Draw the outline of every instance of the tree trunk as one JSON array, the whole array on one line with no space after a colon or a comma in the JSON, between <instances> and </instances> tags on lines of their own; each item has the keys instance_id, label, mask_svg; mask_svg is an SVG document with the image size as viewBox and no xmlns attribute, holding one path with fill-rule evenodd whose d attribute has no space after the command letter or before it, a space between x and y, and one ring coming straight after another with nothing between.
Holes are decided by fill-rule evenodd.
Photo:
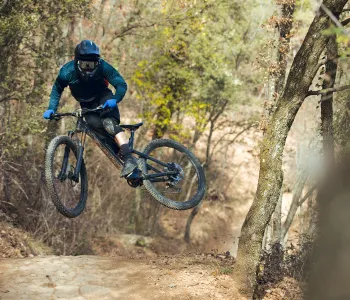
<instances>
[{"instance_id":1,"label":"tree trunk","mask_svg":"<svg viewBox=\"0 0 350 300\"><path fill-rule=\"evenodd\" d=\"M144 193L141 189L136 189L134 205L136 205L134 208L133 217L135 221L135 233L142 235L156 235L158 232L159 226L158 222L162 211L161 208L161 204L157 201L152 198L148 193Z\"/></svg>"},{"instance_id":2,"label":"tree trunk","mask_svg":"<svg viewBox=\"0 0 350 300\"><path fill-rule=\"evenodd\" d=\"M331 167L334 165L334 148L333 125L333 93L329 93L331 94L321 95L321 130L323 138L323 143L324 157L326 166ZM327 45L326 50L327 61L325 67L325 76L323 84L322 89L333 88L335 82L337 70L337 63L338 49L336 40L336 36L332 36L329 41Z\"/></svg>"},{"instance_id":3,"label":"tree trunk","mask_svg":"<svg viewBox=\"0 0 350 300\"><path fill-rule=\"evenodd\" d=\"M282 205L283 191L281 190L279 199L274 212L272 220L272 226L273 230L272 235L272 242L273 244L277 243L282 244L282 225L281 221L282 211Z\"/></svg>"},{"instance_id":4,"label":"tree trunk","mask_svg":"<svg viewBox=\"0 0 350 300\"><path fill-rule=\"evenodd\" d=\"M316 73L318 68L318 60L329 39L322 32L330 26L330 18L320 9L311 25L305 38L294 60L282 95L276 104L276 109L273 114L271 121L267 128L264 138L261 145L260 162L260 170L257 190L255 198L243 224L241 234L238 250L237 263L235 269L235 276L240 284L240 289L243 294L251 297L256 286L256 276L257 266L260 259L263 236L267 225L278 201L283 180L282 161L282 156L287 136L291 126L299 109L308 93L309 88ZM324 5L335 14L339 14L348 0L324 0Z\"/></svg>"},{"instance_id":5,"label":"tree trunk","mask_svg":"<svg viewBox=\"0 0 350 300\"><path fill-rule=\"evenodd\" d=\"M350 287L349 283L350 271L350 256L349 258L350 246L349 230L350 224L350 203L349 199L350 195L350 162L348 158L343 160L336 171L329 169L327 171L327 177L322 186L324 191L318 199L319 216L317 224L319 236L317 243L317 252L313 254L315 263L312 268L310 284L306 299L328 300L335 299L350 299Z\"/></svg>"},{"instance_id":6,"label":"tree trunk","mask_svg":"<svg viewBox=\"0 0 350 300\"><path fill-rule=\"evenodd\" d=\"M322 186L320 186L317 196L318 210L319 214L319 231L321 235L317 242L319 247L316 266L314 267L310 282L309 299L334 299L340 297L346 299L350 297L350 290L346 282L350 274L348 266L349 261L346 257L350 248L347 230L350 218L346 217L350 210L348 199L350 194L349 188L344 188L349 185L349 161L347 161L348 166L342 170L345 174L342 172L328 177ZM323 139L324 164L325 174L329 174L333 170L335 165L334 148L333 123L333 93L321 96L321 131ZM326 51L327 61L325 67L325 75L322 88L333 88L336 78L338 49L336 40L336 36L332 36L327 44ZM315 228L315 222L310 222L309 234L312 234L311 229Z\"/></svg>"},{"instance_id":7,"label":"tree trunk","mask_svg":"<svg viewBox=\"0 0 350 300\"><path fill-rule=\"evenodd\" d=\"M279 26L279 39L277 57L279 73L275 83L275 92L278 97L283 91L284 84L287 71L287 56L289 52L290 44L290 33L292 28L293 22L293 16L295 7L295 3L289 3L287 4L283 4L281 10L281 19L282 21Z\"/></svg>"},{"instance_id":8,"label":"tree trunk","mask_svg":"<svg viewBox=\"0 0 350 300\"><path fill-rule=\"evenodd\" d=\"M153 201L153 206L152 204L153 209L152 214L152 218L149 219L153 221L152 222L149 230L149 234L152 236L156 236L158 234L159 228L159 218L160 218L163 206L157 201Z\"/></svg>"},{"instance_id":9,"label":"tree trunk","mask_svg":"<svg viewBox=\"0 0 350 300\"><path fill-rule=\"evenodd\" d=\"M294 188L293 193L292 203L290 209L289 209L287 217L282 229L282 241L285 238L288 231L291 225L296 213L299 206L299 200L306 182L308 175L306 171L301 171Z\"/></svg>"},{"instance_id":10,"label":"tree trunk","mask_svg":"<svg viewBox=\"0 0 350 300\"><path fill-rule=\"evenodd\" d=\"M289 52L290 44L290 33L292 28L293 22L293 16L295 7L295 3L283 3L281 9L281 20L279 28L279 36L277 56L278 68L278 76L275 82L275 97L279 97L283 91L283 89L287 71L287 57ZM272 230L271 241L273 244L277 243L281 244L281 240L282 236L281 234L282 226L281 222L282 212L282 196L283 192L281 190L280 196L271 220Z\"/></svg>"},{"instance_id":11,"label":"tree trunk","mask_svg":"<svg viewBox=\"0 0 350 300\"><path fill-rule=\"evenodd\" d=\"M195 217L199 211L202 204L202 202L198 205L193 209L192 210L187 220L186 226L185 230L184 239L186 243L190 243L190 231L192 222Z\"/></svg>"},{"instance_id":12,"label":"tree trunk","mask_svg":"<svg viewBox=\"0 0 350 300\"><path fill-rule=\"evenodd\" d=\"M141 221L142 217L140 213L140 207L142 199L142 193L140 188L136 188L135 191L135 196L134 198L132 212L131 212L129 225L133 228L133 232L136 233L140 231L140 227L142 227Z\"/></svg>"},{"instance_id":13,"label":"tree trunk","mask_svg":"<svg viewBox=\"0 0 350 300\"><path fill-rule=\"evenodd\" d=\"M262 249L266 251L268 251L271 244L272 234L272 230L273 230L272 226L273 226L271 222L269 222L266 227L262 243Z\"/></svg>"}]
</instances>

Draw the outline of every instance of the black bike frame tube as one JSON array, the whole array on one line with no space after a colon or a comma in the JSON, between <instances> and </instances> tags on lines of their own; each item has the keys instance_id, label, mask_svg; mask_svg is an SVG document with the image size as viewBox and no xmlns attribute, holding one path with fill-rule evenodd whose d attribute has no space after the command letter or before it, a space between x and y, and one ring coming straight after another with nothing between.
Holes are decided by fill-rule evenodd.
<instances>
[{"instance_id":1,"label":"black bike frame tube","mask_svg":"<svg viewBox=\"0 0 350 300\"><path fill-rule=\"evenodd\" d=\"M152 170L159 173L160 171L161 173L161 171L152 166L148 164L146 164L146 166L148 170Z\"/></svg>"},{"instance_id":2,"label":"black bike frame tube","mask_svg":"<svg viewBox=\"0 0 350 300\"><path fill-rule=\"evenodd\" d=\"M148 179L160 177L165 176L178 175L179 173L180 172L173 171L171 172L165 172L161 173L149 174L142 177L144 180L148 180Z\"/></svg>"},{"instance_id":3,"label":"black bike frame tube","mask_svg":"<svg viewBox=\"0 0 350 300\"><path fill-rule=\"evenodd\" d=\"M133 149L131 149L131 152L136 154L143 158L145 158L155 162L165 167L168 167L168 164L162 162L158 160L143 153Z\"/></svg>"},{"instance_id":4,"label":"black bike frame tube","mask_svg":"<svg viewBox=\"0 0 350 300\"><path fill-rule=\"evenodd\" d=\"M169 179L167 178L152 178L148 179L150 182L169 182Z\"/></svg>"}]
</instances>

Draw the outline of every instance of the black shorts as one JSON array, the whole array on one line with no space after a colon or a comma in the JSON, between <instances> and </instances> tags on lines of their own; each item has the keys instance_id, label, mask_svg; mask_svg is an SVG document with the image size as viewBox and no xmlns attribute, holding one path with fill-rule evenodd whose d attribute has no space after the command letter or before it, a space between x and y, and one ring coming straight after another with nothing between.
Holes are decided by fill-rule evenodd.
<instances>
[{"instance_id":1,"label":"black shorts","mask_svg":"<svg viewBox=\"0 0 350 300\"><path fill-rule=\"evenodd\" d=\"M106 132L104 129L103 122L102 124L103 119L108 118L114 119L117 123L118 124L120 124L120 116L118 107L116 107L108 111L100 113L93 113L85 115L84 117L87 123L95 129L100 132L105 134ZM112 99L114 95L110 89L106 89L96 97L94 101L88 102L81 102L80 104L82 108L85 108L92 109L104 104L107 100Z\"/></svg>"}]
</instances>

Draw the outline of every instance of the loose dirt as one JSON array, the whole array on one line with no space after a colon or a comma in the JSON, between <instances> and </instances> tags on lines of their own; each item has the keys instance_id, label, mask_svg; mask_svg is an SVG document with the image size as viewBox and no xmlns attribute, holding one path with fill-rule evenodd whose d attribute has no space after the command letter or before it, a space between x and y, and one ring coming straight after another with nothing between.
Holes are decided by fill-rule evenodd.
<instances>
[{"instance_id":1,"label":"loose dirt","mask_svg":"<svg viewBox=\"0 0 350 300\"><path fill-rule=\"evenodd\" d=\"M215 257L204 255L180 256L173 257L163 256L149 259L145 258L140 259L120 257L76 256L38 256L30 258L12 259L0 259L0 300L39 299L66 299L73 300L96 299L102 300L107 299L140 299L144 300L153 299L179 299L183 300L196 299L242 299L235 288L235 283L231 274L233 259L226 257Z\"/></svg>"}]
</instances>

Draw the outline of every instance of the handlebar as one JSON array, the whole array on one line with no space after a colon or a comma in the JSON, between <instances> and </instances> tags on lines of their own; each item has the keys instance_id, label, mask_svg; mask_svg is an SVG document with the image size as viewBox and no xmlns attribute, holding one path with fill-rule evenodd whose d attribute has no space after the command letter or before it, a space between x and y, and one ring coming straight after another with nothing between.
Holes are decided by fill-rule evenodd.
<instances>
[{"instance_id":1,"label":"handlebar","mask_svg":"<svg viewBox=\"0 0 350 300\"><path fill-rule=\"evenodd\" d=\"M52 114L50 118L50 120L55 120L57 121L66 116L82 117L84 115L89 113L98 112L105 110L108 110L108 108L104 109L101 105L96 108L92 109L83 108L77 109L76 110L72 112L62 113Z\"/></svg>"}]
</instances>

